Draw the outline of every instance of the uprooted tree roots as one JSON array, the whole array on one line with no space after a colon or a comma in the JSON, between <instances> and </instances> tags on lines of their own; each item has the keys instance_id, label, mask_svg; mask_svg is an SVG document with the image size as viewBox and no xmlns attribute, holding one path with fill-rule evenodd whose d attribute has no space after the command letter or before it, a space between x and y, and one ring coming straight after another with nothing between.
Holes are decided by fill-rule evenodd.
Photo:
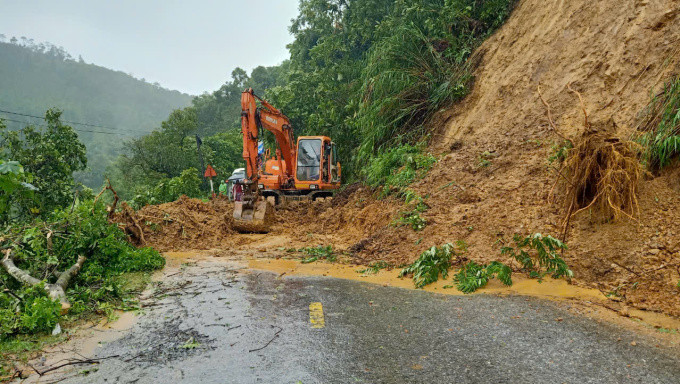
<instances>
[{"instance_id":1,"label":"uprooted tree roots","mask_svg":"<svg viewBox=\"0 0 680 384\"><path fill-rule=\"evenodd\" d=\"M590 131L583 134L579 139L575 140L574 147L570 149L563 165L567 179L565 195L566 221L572 216L589 209L601 216L604 220L619 219L623 217L634 218L638 210L638 203L637 199L638 183L642 172L638 157L640 150L636 143L629 141L624 141L614 137L609 132L594 132Z\"/></svg>"},{"instance_id":2,"label":"uprooted tree roots","mask_svg":"<svg viewBox=\"0 0 680 384\"><path fill-rule=\"evenodd\" d=\"M584 116L584 125L582 134L577 139L567 139L572 145L562 166L558 171L559 176L557 182L563 185L564 204L565 214L563 232L563 240L566 236L571 217L585 211L590 211L593 217L598 217L605 221L616 220L623 218L635 219L638 214L638 203L637 196L639 180L643 172L639 160L641 149L637 143L616 138L613 122L596 127L591 126L583 100L580 94L568 85L568 89L578 96ZM559 134L550 114L548 114L551 126ZM539 92L539 96L550 112L550 108Z\"/></svg>"}]
</instances>

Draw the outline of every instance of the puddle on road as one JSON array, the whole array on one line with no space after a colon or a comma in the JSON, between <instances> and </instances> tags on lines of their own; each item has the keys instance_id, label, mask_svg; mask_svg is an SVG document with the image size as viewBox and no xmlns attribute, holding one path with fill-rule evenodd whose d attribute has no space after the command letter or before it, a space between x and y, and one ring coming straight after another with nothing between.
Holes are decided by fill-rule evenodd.
<instances>
[{"instance_id":1,"label":"puddle on road","mask_svg":"<svg viewBox=\"0 0 680 384\"><path fill-rule=\"evenodd\" d=\"M248 261L249 269L272 271L283 275L304 276L324 276L366 282L386 286L410 289L416 289L411 278L398 278L400 269L382 270L375 274L365 274L357 272L367 268L363 266L336 264L317 262L304 264L296 260L284 259L252 259ZM509 287L503 285L496 279L491 280L485 288L470 294L522 295L552 300L574 300L588 303L603 304L608 303L609 299L599 290L572 285L561 279L557 280L548 277L539 283L537 279L530 279L516 273L513 277L513 285ZM629 315L655 327L669 329L680 329L680 320L663 314L634 309L628 309ZM454 287L448 288L443 287L454 285L452 272L447 280L440 280L423 288L424 291L450 295L465 295Z\"/></svg>"},{"instance_id":2,"label":"puddle on road","mask_svg":"<svg viewBox=\"0 0 680 384\"><path fill-rule=\"evenodd\" d=\"M129 330L133 327L137 320L137 315L133 312L129 312L117 311L116 316L118 316L117 320L110 322L104 320L92 329L96 332L92 336L83 339L79 349L80 353L86 356L92 356L97 348L103 344L113 341L121 337Z\"/></svg>"},{"instance_id":3,"label":"puddle on road","mask_svg":"<svg viewBox=\"0 0 680 384\"><path fill-rule=\"evenodd\" d=\"M281 274L292 275L325 276L367 282L386 286L415 289L411 278L398 278L399 270L382 270L374 274L364 274L357 272L367 268L360 266L337 264L331 264L319 262L304 264L296 260L278 259L254 259L249 261L248 268L253 269L267 270ZM496 280L491 280L486 287L472 294L519 294L544 298L561 299L576 299L599 302L603 302L608 299L598 290L580 287L568 284L565 280L556 280L546 277L541 284L535 279L529 279L514 274L512 286L506 287ZM451 274L448 280L440 280L423 288L424 291L453 295L465 295L454 287L448 288L443 287L454 285Z\"/></svg>"}]
</instances>

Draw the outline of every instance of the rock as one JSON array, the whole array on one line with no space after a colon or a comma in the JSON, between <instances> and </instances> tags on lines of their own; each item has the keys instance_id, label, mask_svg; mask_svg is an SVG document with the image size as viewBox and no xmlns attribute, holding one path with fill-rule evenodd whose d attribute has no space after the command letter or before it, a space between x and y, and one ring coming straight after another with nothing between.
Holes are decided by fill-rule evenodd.
<instances>
[{"instance_id":1,"label":"rock","mask_svg":"<svg viewBox=\"0 0 680 384\"><path fill-rule=\"evenodd\" d=\"M648 253L652 255L656 255L660 253L660 249L657 248L653 248L648 251Z\"/></svg>"}]
</instances>

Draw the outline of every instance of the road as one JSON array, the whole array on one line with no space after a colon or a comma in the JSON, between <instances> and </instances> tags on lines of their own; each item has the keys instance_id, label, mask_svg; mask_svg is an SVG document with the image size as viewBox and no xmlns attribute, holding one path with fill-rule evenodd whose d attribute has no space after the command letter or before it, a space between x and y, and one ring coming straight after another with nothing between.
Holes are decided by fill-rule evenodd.
<instances>
[{"instance_id":1,"label":"road","mask_svg":"<svg viewBox=\"0 0 680 384\"><path fill-rule=\"evenodd\" d=\"M179 271L162 281L145 300L148 307L130 330L122 338L105 344L95 352L98 357L119 356L103 360L97 365L61 373L65 383L385 383L680 383L680 354L675 350L657 346L653 340L613 325L574 315L562 308L564 304L519 296L501 297L489 295L451 296L324 277L281 276L268 272L242 270L231 264L213 261L201 261L183 266Z\"/></svg>"}]
</instances>

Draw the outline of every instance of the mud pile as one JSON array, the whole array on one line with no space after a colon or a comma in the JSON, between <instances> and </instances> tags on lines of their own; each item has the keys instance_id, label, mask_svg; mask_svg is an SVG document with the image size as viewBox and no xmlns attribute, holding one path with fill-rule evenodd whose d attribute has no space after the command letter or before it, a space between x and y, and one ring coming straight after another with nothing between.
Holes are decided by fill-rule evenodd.
<instances>
[{"instance_id":1,"label":"mud pile","mask_svg":"<svg viewBox=\"0 0 680 384\"><path fill-rule=\"evenodd\" d=\"M113 220L123 226L133 243L139 246L151 246L160 251L176 251L213 248L222 245L234 232L231 228L233 205L224 199L218 199L208 202L183 196L176 201L159 205L148 205L137 211L132 210L129 206L123 205L121 211L114 216Z\"/></svg>"}]
</instances>

